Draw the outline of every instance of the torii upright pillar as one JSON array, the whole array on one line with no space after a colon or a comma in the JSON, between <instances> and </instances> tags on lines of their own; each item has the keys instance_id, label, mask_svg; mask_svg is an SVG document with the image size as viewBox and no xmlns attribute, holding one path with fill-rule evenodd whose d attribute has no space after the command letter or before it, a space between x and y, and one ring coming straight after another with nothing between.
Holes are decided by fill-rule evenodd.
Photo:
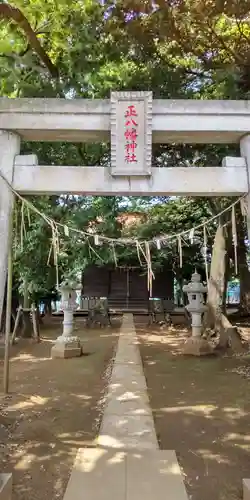
<instances>
[{"instance_id":1,"label":"torii upright pillar","mask_svg":"<svg viewBox=\"0 0 250 500\"><path fill-rule=\"evenodd\" d=\"M248 186L248 191L250 188L250 135L248 134L244 136L243 136L240 141L240 146L241 156L245 159L246 163L247 172ZM250 242L250 194L249 191L246 198L247 202L247 211L246 215L247 223L248 239Z\"/></svg>"},{"instance_id":2,"label":"torii upright pillar","mask_svg":"<svg viewBox=\"0 0 250 500\"><path fill-rule=\"evenodd\" d=\"M7 265L9 245L9 237L10 217L12 216L13 200L13 194L5 181L0 176L0 324L1 324L7 272ZM15 156L20 153L20 137L14 133L6 131L0 131L0 171L11 185L13 181Z\"/></svg>"}]
</instances>

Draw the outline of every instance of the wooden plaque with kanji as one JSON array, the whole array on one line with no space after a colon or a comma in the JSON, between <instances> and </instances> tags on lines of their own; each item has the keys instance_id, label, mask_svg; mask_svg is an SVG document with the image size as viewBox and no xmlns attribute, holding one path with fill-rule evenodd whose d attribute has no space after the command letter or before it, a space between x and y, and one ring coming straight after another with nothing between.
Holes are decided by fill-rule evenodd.
<instances>
[{"instance_id":1,"label":"wooden plaque with kanji","mask_svg":"<svg viewBox=\"0 0 250 500\"><path fill-rule=\"evenodd\" d=\"M152 92L127 92L111 92L111 174L114 176L151 176L152 143Z\"/></svg>"}]
</instances>

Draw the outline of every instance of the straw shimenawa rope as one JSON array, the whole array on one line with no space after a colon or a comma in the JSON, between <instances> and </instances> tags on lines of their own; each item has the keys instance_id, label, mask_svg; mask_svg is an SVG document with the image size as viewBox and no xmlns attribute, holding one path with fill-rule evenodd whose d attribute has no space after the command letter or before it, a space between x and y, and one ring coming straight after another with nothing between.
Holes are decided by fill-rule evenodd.
<instances>
[{"instance_id":1,"label":"straw shimenawa rope","mask_svg":"<svg viewBox=\"0 0 250 500\"><path fill-rule=\"evenodd\" d=\"M153 244L156 246L160 244L156 242L166 242L174 239L178 239L179 236L183 236L190 235L190 239L193 238L194 232L210 224L225 213L230 210L234 207L240 202L243 206L243 201L249 193L246 193L233 202L227 207L217 214L211 217L206 221L194 226L190 229L168 235L160 235L152 239L148 240L140 240L141 243L146 243ZM59 227L65 228L65 224L55 221L46 215L38 209L29 201L25 198L20 195L11 185L0 170L0 176L6 183L10 189L19 199L25 203L30 210L34 212L45 220L50 226L54 224ZM121 245L135 244L139 240L136 238L112 238L102 235L98 235L99 240L110 242L114 242L114 244ZM88 238L93 237L94 239L95 234L72 227L67 225L68 231L77 233L82 235Z\"/></svg>"}]
</instances>

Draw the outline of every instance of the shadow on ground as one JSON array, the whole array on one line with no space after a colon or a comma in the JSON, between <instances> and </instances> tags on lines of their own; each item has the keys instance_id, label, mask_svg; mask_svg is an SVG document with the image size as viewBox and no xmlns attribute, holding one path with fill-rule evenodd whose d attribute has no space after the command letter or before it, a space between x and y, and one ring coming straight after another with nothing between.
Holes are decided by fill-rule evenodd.
<instances>
[{"instance_id":1,"label":"shadow on ground","mask_svg":"<svg viewBox=\"0 0 250 500\"><path fill-rule=\"evenodd\" d=\"M185 357L181 354L181 347L187 336L187 331L180 328L159 330L159 327L148 327L137 318L136 326L140 341L140 349L159 442L161 449L175 449L184 474L186 487L192 500L242 500L242 478L250 476L250 381L241 377L231 371L243 363L240 358L218 357L199 358Z\"/></svg>"},{"instance_id":2,"label":"shadow on ground","mask_svg":"<svg viewBox=\"0 0 250 500\"><path fill-rule=\"evenodd\" d=\"M120 323L115 321L113 328L85 329L80 319L76 321L77 333L81 338L85 355L78 358L63 360L50 360L50 353L53 342L61 331L60 319L53 320L53 325L44 325L41 332L42 341L39 345L22 339L18 345L13 347L10 368L10 396L1 398L0 429L0 472L14 472L14 485L13 500L26 500L62 499L78 448L86 446L94 446L94 441L97 435L103 408L103 398L106 390L113 357L117 342ZM1 359L0 369L2 373L3 363Z\"/></svg>"}]
</instances>

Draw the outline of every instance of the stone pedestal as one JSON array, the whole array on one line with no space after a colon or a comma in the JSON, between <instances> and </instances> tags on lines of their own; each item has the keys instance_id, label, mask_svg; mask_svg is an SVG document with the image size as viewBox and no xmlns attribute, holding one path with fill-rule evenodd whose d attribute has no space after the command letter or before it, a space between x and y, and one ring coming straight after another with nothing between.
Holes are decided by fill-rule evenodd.
<instances>
[{"instance_id":1,"label":"stone pedestal","mask_svg":"<svg viewBox=\"0 0 250 500\"><path fill-rule=\"evenodd\" d=\"M200 356L205 355L212 354L213 350L207 340L202 338L203 337L196 337L192 336L188 338L183 347L183 354L188 355Z\"/></svg>"},{"instance_id":2,"label":"stone pedestal","mask_svg":"<svg viewBox=\"0 0 250 500\"><path fill-rule=\"evenodd\" d=\"M62 300L61 302L64 315L63 326L63 333L57 339L55 344L52 348L51 353L51 358L68 358L81 356L82 352L82 349L79 337L73 335L74 327L74 310L76 307L76 293L73 284L69 284L68 282L59 287L62 295Z\"/></svg>"},{"instance_id":3,"label":"stone pedestal","mask_svg":"<svg viewBox=\"0 0 250 500\"><path fill-rule=\"evenodd\" d=\"M54 358L68 358L77 357L81 356L82 352L82 349L80 341L78 337L76 336L72 336L66 337L62 336L57 338L55 345L52 347L51 352L51 357Z\"/></svg>"}]
</instances>

